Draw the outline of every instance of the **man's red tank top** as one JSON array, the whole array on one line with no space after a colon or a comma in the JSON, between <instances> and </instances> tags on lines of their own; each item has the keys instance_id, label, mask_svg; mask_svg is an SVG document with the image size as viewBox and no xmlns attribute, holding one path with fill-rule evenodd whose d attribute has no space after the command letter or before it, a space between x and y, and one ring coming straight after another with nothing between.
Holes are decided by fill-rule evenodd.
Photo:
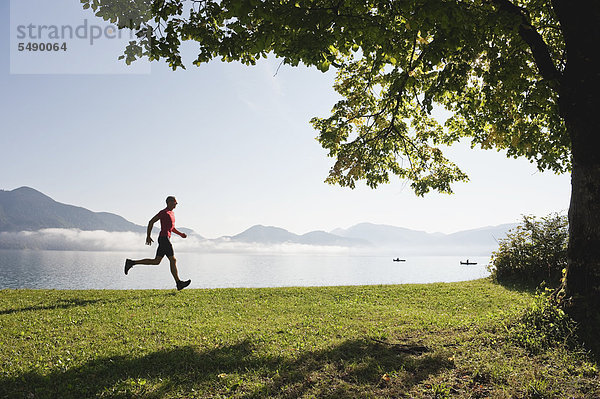
<instances>
[{"instance_id":1,"label":"man's red tank top","mask_svg":"<svg viewBox=\"0 0 600 399\"><path fill-rule=\"evenodd\" d=\"M159 236L165 236L171 238L171 233L175 225L175 221L174 212L169 210L166 208L159 212L159 216L161 225L161 230Z\"/></svg>"}]
</instances>

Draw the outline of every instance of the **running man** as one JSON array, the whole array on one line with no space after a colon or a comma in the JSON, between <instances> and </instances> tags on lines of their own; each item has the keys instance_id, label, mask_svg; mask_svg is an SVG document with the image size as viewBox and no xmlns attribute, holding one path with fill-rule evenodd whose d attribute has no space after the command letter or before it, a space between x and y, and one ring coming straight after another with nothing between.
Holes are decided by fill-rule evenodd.
<instances>
[{"instance_id":1,"label":"running man","mask_svg":"<svg viewBox=\"0 0 600 399\"><path fill-rule=\"evenodd\" d=\"M179 232L175 227L175 219L173 211L177 204L175 197L170 196L166 198L167 206L153 217L149 222L147 229L146 245L151 245L153 241L151 237L152 230L155 223L160 220L161 230L158 239L158 246L154 260L150 258L137 260L126 259L125 264L124 271L126 275L134 265L158 265L166 255L169 260L171 273L176 283L177 290L181 290L190 284L192 280L183 281L179 279L173 247L170 241L171 231L184 238L188 237L185 233Z\"/></svg>"}]
</instances>

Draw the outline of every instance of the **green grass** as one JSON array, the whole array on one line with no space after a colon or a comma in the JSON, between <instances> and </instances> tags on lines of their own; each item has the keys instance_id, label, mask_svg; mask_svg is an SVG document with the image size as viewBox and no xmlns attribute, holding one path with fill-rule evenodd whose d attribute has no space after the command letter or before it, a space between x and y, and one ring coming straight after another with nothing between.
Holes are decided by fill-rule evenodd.
<instances>
[{"instance_id":1,"label":"green grass","mask_svg":"<svg viewBox=\"0 0 600 399\"><path fill-rule=\"evenodd\" d=\"M558 346L531 353L511 339L510 326L534 300L531 294L510 290L483 280L461 283L416 285L257 289L108 291L0 290L0 398L232 398L304 397L373 398L397 397L426 398L503 398L600 397L597 364L583 352Z\"/></svg>"}]
</instances>

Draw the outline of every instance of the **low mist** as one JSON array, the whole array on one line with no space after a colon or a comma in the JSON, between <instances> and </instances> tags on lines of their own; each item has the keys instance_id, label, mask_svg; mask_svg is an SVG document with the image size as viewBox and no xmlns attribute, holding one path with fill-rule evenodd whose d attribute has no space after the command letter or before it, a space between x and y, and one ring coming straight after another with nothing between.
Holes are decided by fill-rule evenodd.
<instances>
[{"instance_id":1,"label":"low mist","mask_svg":"<svg viewBox=\"0 0 600 399\"><path fill-rule=\"evenodd\" d=\"M154 242L150 248L145 245L145 233L127 232L87 231L76 229L47 228L36 231L0 232L0 249L64 250L83 251L137 251L144 250L155 251L157 247L157 237L153 236ZM361 251L348 247L307 245L294 243L274 244L235 242L225 238L211 240L200 237L190 233L186 239L173 235L171 239L176 252L216 252L229 253L233 252L266 254L275 253L303 253L342 254L357 253Z\"/></svg>"}]
</instances>

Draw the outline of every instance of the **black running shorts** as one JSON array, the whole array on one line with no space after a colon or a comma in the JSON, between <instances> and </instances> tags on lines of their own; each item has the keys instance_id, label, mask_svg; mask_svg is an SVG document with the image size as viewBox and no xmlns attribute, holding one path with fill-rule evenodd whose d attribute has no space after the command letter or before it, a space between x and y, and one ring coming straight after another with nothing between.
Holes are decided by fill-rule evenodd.
<instances>
[{"instance_id":1,"label":"black running shorts","mask_svg":"<svg viewBox=\"0 0 600 399\"><path fill-rule=\"evenodd\" d=\"M156 254L156 257L168 256L173 256L174 252L173 247L168 237L164 236L159 236L158 239L158 246Z\"/></svg>"}]
</instances>

